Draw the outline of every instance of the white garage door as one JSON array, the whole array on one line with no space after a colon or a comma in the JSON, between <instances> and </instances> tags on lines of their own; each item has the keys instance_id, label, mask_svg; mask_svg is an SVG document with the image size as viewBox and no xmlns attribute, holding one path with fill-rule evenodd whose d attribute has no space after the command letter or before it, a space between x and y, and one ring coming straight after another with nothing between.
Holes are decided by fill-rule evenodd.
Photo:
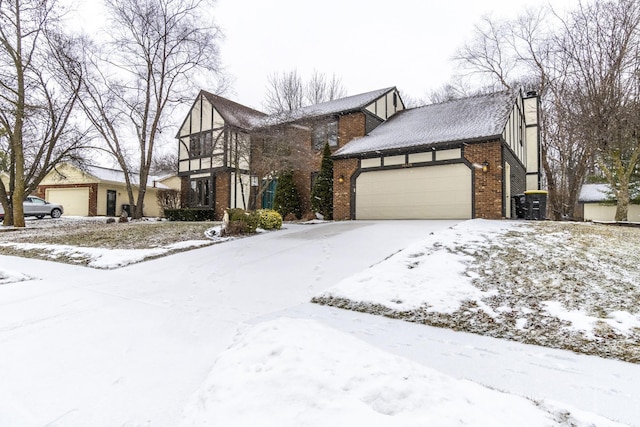
<instances>
[{"instance_id":1,"label":"white garage door","mask_svg":"<svg viewBox=\"0 0 640 427\"><path fill-rule=\"evenodd\" d=\"M50 202L57 203L63 205L64 211L64 215L73 216L89 216L89 187L82 187L80 188L50 188L46 190L46 200Z\"/></svg>"},{"instance_id":2,"label":"white garage door","mask_svg":"<svg viewBox=\"0 0 640 427\"><path fill-rule=\"evenodd\" d=\"M472 188L471 171L465 164L453 164L436 166L364 172L359 175L356 182L356 219L467 219L472 217Z\"/></svg>"}]
</instances>

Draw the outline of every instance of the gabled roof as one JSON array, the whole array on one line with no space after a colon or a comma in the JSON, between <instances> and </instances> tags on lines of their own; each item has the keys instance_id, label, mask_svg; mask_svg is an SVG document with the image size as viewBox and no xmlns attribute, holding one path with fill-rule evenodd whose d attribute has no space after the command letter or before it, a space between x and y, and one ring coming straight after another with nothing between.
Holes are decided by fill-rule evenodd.
<instances>
[{"instance_id":1,"label":"gabled roof","mask_svg":"<svg viewBox=\"0 0 640 427\"><path fill-rule=\"evenodd\" d=\"M301 120L352 112L360 110L364 108L396 88L394 86L346 97L310 106L304 107L288 112L280 113L265 117L256 125L262 127L288 123Z\"/></svg>"},{"instance_id":2,"label":"gabled roof","mask_svg":"<svg viewBox=\"0 0 640 427\"><path fill-rule=\"evenodd\" d=\"M254 127L266 114L257 110L250 108L209 92L202 90L201 93L207 98L228 124L243 129L248 130Z\"/></svg>"},{"instance_id":3,"label":"gabled roof","mask_svg":"<svg viewBox=\"0 0 640 427\"><path fill-rule=\"evenodd\" d=\"M113 169L97 166L89 165L82 168L84 172L101 181L105 181L124 184L126 182L124 172L120 170ZM165 185L158 182L159 178L155 176L148 176L147 183L148 187L164 188L165 189L170 188ZM139 185L139 174L133 173L129 175L131 183L135 185Z\"/></svg>"},{"instance_id":4,"label":"gabled roof","mask_svg":"<svg viewBox=\"0 0 640 427\"><path fill-rule=\"evenodd\" d=\"M512 111L516 94L512 92L499 92L491 94L471 97L400 111L367 135L350 142L336 152L333 157L346 157L399 149L427 146L441 143L496 138L501 136Z\"/></svg>"},{"instance_id":5,"label":"gabled roof","mask_svg":"<svg viewBox=\"0 0 640 427\"><path fill-rule=\"evenodd\" d=\"M582 203L597 202L613 201L614 199L609 184L583 184L580 192L578 201Z\"/></svg>"}]
</instances>

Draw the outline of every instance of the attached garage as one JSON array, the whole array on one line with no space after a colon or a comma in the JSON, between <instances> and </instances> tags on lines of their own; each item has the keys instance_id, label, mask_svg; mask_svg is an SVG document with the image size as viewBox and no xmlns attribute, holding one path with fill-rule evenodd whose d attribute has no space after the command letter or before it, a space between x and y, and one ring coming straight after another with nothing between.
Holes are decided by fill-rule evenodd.
<instances>
[{"instance_id":1,"label":"attached garage","mask_svg":"<svg viewBox=\"0 0 640 427\"><path fill-rule=\"evenodd\" d=\"M76 188L48 188L47 187L45 197L49 202L61 204L64 208L64 214L71 216L89 216L89 187L78 187Z\"/></svg>"},{"instance_id":2,"label":"attached garage","mask_svg":"<svg viewBox=\"0 0 640 427\"><path fill-rule=\"evenodd\" d=\"M363 172L356 178L355 219L472 219L472 174L470 168L464 163L442 165L370 171Z\"/></svg>"}]
</instances>

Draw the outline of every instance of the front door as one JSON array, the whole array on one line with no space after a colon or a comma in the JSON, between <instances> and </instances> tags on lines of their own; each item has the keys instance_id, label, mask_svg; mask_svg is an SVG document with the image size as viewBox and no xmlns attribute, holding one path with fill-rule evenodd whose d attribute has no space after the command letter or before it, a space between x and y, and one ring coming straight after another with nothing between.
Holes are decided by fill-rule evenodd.
<instances>
[{"instance_id":1,"label":"front door","mask_svg":"<svg viewBox=\"0 0 640 427\"><path fill-rule=\"evenodd\" d=\"M264 191L262 197L262 209L273 209L274 203L275 192L277 185L277 180L274 179L269 182L266 189Z\"/></svg>"},{"instance_id":2,"label":"front door","mask_svg":"<svg viewBox=\"0 0 640 427\"><path fill-rule=\"evenodd\" d=\"M115 216L116 214L116 191L112 190L107 190L107 200L106 215L109 216Z\"/></svg>"}]
</instances>

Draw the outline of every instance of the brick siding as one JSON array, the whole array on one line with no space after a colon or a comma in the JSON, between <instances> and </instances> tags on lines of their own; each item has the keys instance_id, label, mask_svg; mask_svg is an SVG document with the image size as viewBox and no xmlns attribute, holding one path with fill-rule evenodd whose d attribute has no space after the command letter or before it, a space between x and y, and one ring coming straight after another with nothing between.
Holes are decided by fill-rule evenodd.
<instances>
[{"instance_id":1,"label":"brick siding","mask_svg":"<svg viewBox=\"0 0 640 427\"><path fill-rule=\"evenodd\" d=\"M215 205L214 207L216 219L221 220L224 214L224 210L229 208L231 187L231 172L220 172L215 174Z\"/></svg>"},{"instance_id":2,"label":"brick siding","mask_svg":"<svg viewBox=\"0 0 640 427\"><path fill-rule=\"evenodd\" d=\"M348 115L340 116L338 127L338 148L342 147L355 138L365 136L366 126L365 114L361 112L356 112Z\"/></svg>"},{"instance_id":3,"label":"brick siding","mask_svg":"<svg viewBox=\"0 0 640 427\"><path fill-rule=\"evenodd\" d=\"M333 214L334 220L348 220L352 219L351 212L351 199L352 177L358 169L359 165L358 159L339 159L334 161L334 194L333 201L334 205ZM343 183L340 182L340 177L343 177Z\"/></svg>"},{"instance_id":4,"label":"brick siding","mask_svg":"<svg viewBox=\"0 0 640 427\"><path fill-rule=\"evenodd\" d=\"M482 165L486 160L489 164L488 171L484 173L481 169L473 168L474 182L474 193L475 199L474 214L475 218L496 219L502 218L503 214L502 192L503 184L502 149L502 145L500 141L496 141L465 145L464 149L464 157L473 164Z\"/></svg>"}]
</instances>

